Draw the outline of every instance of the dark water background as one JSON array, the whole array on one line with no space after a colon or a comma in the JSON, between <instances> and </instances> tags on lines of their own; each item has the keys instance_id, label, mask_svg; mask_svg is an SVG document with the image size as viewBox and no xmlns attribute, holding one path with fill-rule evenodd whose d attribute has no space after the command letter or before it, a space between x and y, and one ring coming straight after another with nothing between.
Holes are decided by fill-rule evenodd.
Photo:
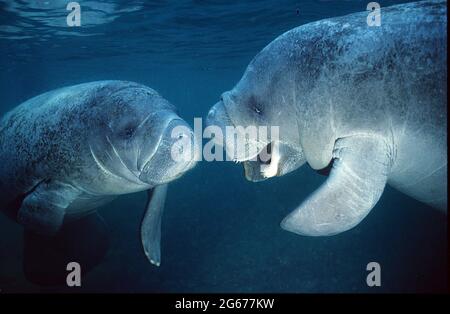
<instances>
[{"instance_id":1,"label":"dark water background","mask_svg":"<svg viewBox=\"0 0 450 314\"><path fill-rule=\"evenodd\" d=\"M148 263L142 251L138 232L146 197L145 193L126 195L103 207L100 211L111 229L111 250L103 262L83 279L81 291L88 292L441 292L447 290L447 216L387 187L380 201L364 221L354 229L336 236L319 238L303 237L281 230L279 222L326 179L305 166L286 176L259 183L250 183L245 180L241 166L226 162L202 163L179 180L170 185L162 229L162 266L157 268ZM96 80L117 79L140 82L153 88L178 107L182 117L192 124L194 117L204 117L223 91L229 90L238 81L250 60L269 42L285 31L314 20L365 10L368 1L297 1L277 0L231 1L227 0L133 1L79 1L82 8L82 27L69 29L65 24L67 1L37 1L0 1L0 115L29 98L58 87ZM22 228L0 215L0 292L76 291L68 288L41 288L26 282L22 273ZM366 284L366 265L372 261L380 262L382 269L382 287L369 289ZM382 7L403 1L379 1Z\"/></svg>"}]
</instances>

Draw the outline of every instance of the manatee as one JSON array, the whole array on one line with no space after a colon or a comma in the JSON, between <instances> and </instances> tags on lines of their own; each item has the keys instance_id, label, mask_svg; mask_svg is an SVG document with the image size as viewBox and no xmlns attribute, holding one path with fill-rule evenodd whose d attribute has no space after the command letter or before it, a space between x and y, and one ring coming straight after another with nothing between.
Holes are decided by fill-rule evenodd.
<instances>
[{"instance_id":1,"label":"manatee","mask_svg":"<svg viewBox=\"0 0 450 314\"><path fill-rule=\"evenodd\" d=\"M44 284L62 280L60 276L53 280L49 274L54 268L66 272L67 261L80 261L84 273L100 260L108 248L105 224L95 210L120 195L148 190L147 208L141 224L141 238L145 254L152 264L160 265L160 254L161 220L168 183L178 178L195 165L195 155L199 147L193 144L190 150L180 144L182 139L194 144L192 131L188 124L177 115L175 107L151 88L133 82L119 81L97 81L63 88L42 94L23 103L4 115L0 122L0 202L2 211L25 227L24 246L25 272L32 281Z\"/></svg>"},{"instance_id":2,"label":"manatee","mask_svg":"<svg viewBox=\"0 0 450 314\"><path fill-rule=\"evenodd\" d=\"M270 43L251 61L241 79L231 91L223 93L221 99L208 113L207 123L223 128L227 126L279 126L279 137L275 140L254 139L246 144L255 151L270 153L270 158L262 162L245 149L235 154L235 160L244 164L246 178L252 181L260 181L269 177L285 175L306 163L314 169L328 175L326 181L283 220L280 227L300 235L323 236L338 234L357 226L378 202L387 184L419 201L447 213L447 5L446 1L424 1L381 8L381 27L368 27L366 12L322 20L297 27L283 34ZM227 138L224 146L227 151L233 149L234 142Z\"/></svg>"}]
</instances>

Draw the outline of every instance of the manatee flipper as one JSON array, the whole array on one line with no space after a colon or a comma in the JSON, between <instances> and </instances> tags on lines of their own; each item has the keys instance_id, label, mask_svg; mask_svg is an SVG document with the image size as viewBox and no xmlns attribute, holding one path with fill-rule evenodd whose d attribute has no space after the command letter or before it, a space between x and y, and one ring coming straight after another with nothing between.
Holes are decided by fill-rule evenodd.
<instances>
[{"instance_id":1,"label":"manatee flipper","mask_svg":"<svg viewBox=\"0 0 450 314\"><path fill-rule=\"evenodd\" d=\"M282 220L281 227L286 230L302 235L317 236L333 235L350 229L358 224L370 211L378 201L385 187L391 160L390 151L382 138L366 136L353 136L339 139L335 143L333 154L334 161L330 175L324 184L317 190L295 210Z\"/></svg>"},{"instance_id":2,"label":"manatee flipper","mask_svg":"<svg viewBox=\"0 0 450 314\"><path fill-rule=\"evenodd\" d=\"M24 239L24 249L23 266L25 277L31 282L43 286L59 286L66 285L66 278L69 273L66 269L68 262L76 262L80 264L82 278L100 262L106 254L109 248L109 233L106 225L104 221L96 212L80 219L65 224L56 234L51 236L39 234L29 230L25 230Z\"/></svg>"},{"instance_id":3,"label":"manatee flipper","mask_svg":"<svg viewBox=\"0 0 450 314\"><path fill-rule=\"evenodd\" d=\"M161 221L163 213L167 190L168 184L156 186L153 190L148 190L148 201L145 214L141 224L141 240L145 254L151 263L157 266L160 266L160 251L161 229Z\"/></svg>"},{"instance_id":4,"label":"manatee flipper","mask_svg":"<svg viewBox=\"0 0 450 314\"><path fill-rule=\"evenodd\" d=\"M58 181L43 181L29 194L24 198L17 214L17 221L23 225L28 229L32 230L37 233L49 235L56 234L61 227L63 223L66 209L70 204L74 200L80 195L80 191L79 191L71 185Z\"/></svg>"}]
</instances>

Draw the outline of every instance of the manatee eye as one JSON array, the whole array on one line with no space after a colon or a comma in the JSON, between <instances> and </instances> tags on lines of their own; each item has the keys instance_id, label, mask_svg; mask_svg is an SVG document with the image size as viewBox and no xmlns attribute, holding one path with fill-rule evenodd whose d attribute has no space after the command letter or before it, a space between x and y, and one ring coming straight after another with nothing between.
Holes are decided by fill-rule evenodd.
<instances>
[{"instance_id":1,"label":"manatee eye","mask_svg":"<svg viewBox=\"0 0 450 314\"><path fill-rule=\"evenodd\" d=\"M259 105L255 105L254 104L253 109L257 114L261 114L262 111Z\"/></svg>"},{"instance_id":2,"label":"manatee eye","mask_svg":"<svg viewBox=\"0 0 450 314\"><path fill-rule=\"evenodd\" d=\"M253 110L256 114L261 115L262 115L262 107L259 103L255 102L253 102L251 106L252 112Z\"/></svg>"},{"instance_id":3,"label":"manatee eye","mask_svg":"<svg viewBox=\"0 0 450 314\"><path fill-rule=\"evenodd\" d=\"M127 125L121 132L120 136L126 139L129 139L134 135L135 131L135 127L132 125Z\"/></svg>"},{"instance_id":4,"label":"manatee eye","mask_svg":"<svg viewBox=\"0 0 450 314\"><path fill-rule=\"evenodd\" d=\"M256 100L254 96L253 95L250 99L250 107L252 111L259 115L262 115L262 105Z\"/></svg>"},{"instance_id":5,"label":"manatee eye","mask_svg":"<svg viewBox=\"0 0 450 314\"><path fill-rule=\"evenodd\" d=\"M183 133L179 133L177 136L177 139L180 140L183 138L184 138L184 134Z\"/></svg>"}]
</instances>

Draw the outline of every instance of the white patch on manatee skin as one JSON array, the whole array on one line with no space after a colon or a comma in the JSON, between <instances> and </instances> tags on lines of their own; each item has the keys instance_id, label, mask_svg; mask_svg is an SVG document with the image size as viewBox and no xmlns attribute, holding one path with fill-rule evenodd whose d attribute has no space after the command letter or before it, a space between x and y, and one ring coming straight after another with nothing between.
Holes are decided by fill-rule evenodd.
<instances>
[{"instance_id":1,"label":"white patch on manatee skin","mask_svg":"<svg viewBox=\"0 0 450 314\"><path fill-rule=\"evenodd\" d=\"M279 143L277 142L272 143L271 161L268 165L264 164L261 165L261 172L262 176L266 178L270 178L276 176L278 173L279 164L281 157L280 159L279 147Z\"/></svg>"}]
</instances>

